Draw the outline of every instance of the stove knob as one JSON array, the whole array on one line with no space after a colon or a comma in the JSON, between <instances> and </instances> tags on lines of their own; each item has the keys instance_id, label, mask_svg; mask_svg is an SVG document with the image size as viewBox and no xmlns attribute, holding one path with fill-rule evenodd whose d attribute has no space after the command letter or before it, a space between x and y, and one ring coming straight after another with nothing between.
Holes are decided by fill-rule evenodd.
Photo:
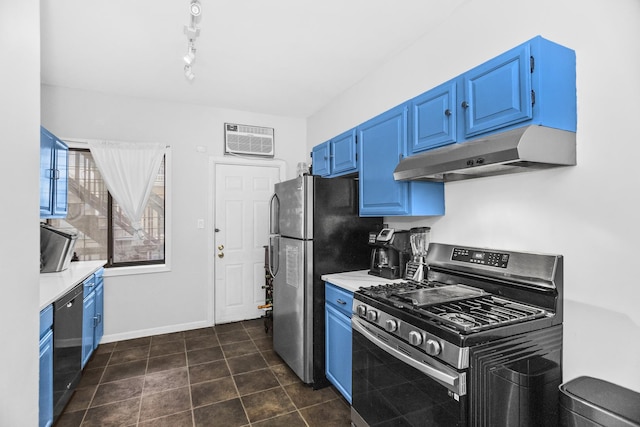
<instances>
[{"instance_id":1,"label":"stove knob","mask_svg":"<svg viewBox=\"0 0 640 427\"><path fill-rule=\"evenodd\" d=\"M374 310L369 310L368 312L367 310L366 316L367 320L373 322L377 321L378 317L378 313Z\"/></svg>"},{"instance_id":2,"label":"stove knob","mask_svg":"<svg viewBox=\"0 0 640 427\"><path fill-rule=\"evenodd\" d=\"M427 354L434 356L438 355L441 351L441 347L439 342L435 340L431 339L428 339L425 344Z\"/></svg>"},{"instance_id":3,"label":"stove knob","mask_svg":"<svg viewBox=\"0 0 640 427\"><path fill-rule=\"evenodd\" d=\"M366 306L362 305L358 305L356 311L357 309L357 314L362 317L365 317L367 310Z\"/></svg>"},{"instance_id":4,"label":"stove knob","mask_svg":"<svg viewBox=\"0 0 640 427\"><path fill-rule=\"evenodd\" d=\"M388 332L393 332L397 331L398 325L396 320L392 319L387 319L384 326Z\"/></svg>"},{"instance_id":5,"label":"stove knob","mask_svg":"<svg viewBox=\"0 0 640 427\"><path fill-rule=\"evenodd\" d=\"M408 336L410 344L415 345L413 346L418 346L423 343L422 342L422 336L419 332L415 331L411 331Z\"/></svg>"}]
</instances>

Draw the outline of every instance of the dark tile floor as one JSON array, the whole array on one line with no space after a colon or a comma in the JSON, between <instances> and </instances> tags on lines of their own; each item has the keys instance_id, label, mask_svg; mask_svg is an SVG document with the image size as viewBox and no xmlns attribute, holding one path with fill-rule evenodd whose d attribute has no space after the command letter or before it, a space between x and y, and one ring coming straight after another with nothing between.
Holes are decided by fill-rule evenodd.
<instances>
[{"instance_id":1,"label":"dark tile floor","mask_svg":"<svg viewBox=\"0 0 640 427\"><path fill-rule=\"evenodd\" d=\"M78 387L55 427L84 426L219 426L223 427L244 426L290 426L350 426L350 410L348 404L334 387L314 390L302 383L273 350L271 334L266 334L262 318L206 328L110 343L100 345L85 368Z\"/></svg>"}]
</instances>

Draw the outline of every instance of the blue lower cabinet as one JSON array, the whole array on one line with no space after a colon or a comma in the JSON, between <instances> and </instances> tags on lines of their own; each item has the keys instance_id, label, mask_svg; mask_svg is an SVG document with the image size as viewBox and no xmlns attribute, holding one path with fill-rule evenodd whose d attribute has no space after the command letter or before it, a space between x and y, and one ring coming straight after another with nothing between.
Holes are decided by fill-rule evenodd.
<instances>
[{"instance_id":1,"label":"blue lower cabinet","mask_svg":"<svg viewBox=\"0 0 640 427\"><path fill-rule=\"evenodd\" d=\"M82 350L82 361L81 366L84 368L94 350L95 313L96 301L96 295L94 290L84 297L83 307Z\"/></svg>"},{"instance_id":2,"label":"blue lower cabinet","mask_svg":"<svg viewBox=\"0 0 640 427\"><path fill-rule=\"evenodd\" d=\"M325 283L325 339L326 375L328 379L344 397L348 402L352 403L352 340L351 317L351 308L353 293L328 283Z\"/></svg>"},{"instance_id":3,"label":"blue lower cabinet","mask_svg":"<svg viewBox=\"0 0 640 427\"><path fill-rule=\"evenodd\" d=\"M52 328L53 316L53 307L49 306L42 310L40 316L39 366L39 427L50 427L53 423L53 332Z\"/></svg>"},{"instance_id":4,"label":"blue lower cabinet","mask_svg":"<svg viewBox=\"0 0 640 427\"><path fill-rule=\"evenodd\" d=\"M101 340L104 333L103 313L104 311L104 288L102 280L96 285L95 296L95 310L95 324L93 344L94 351L98 346Z\"/></svg>"},{"instance_id":5,"label":"blue lower cabinet","mask_svg":"<svg viewBox=\"0 0 640 427\"><path fill-rule=\"evenodd\" d=\"M85 279L84 284L83 323L82 356L82 367L84 367L99 344L103 334L104 329L103 320L104 302L103 267L94 274Z\"/></svg>"}]
</instances>

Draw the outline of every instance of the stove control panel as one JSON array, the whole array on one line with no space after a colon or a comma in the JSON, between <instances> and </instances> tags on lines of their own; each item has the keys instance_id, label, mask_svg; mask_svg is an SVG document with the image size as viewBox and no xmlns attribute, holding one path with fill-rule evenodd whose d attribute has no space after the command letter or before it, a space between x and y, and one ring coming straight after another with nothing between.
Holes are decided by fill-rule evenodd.
<instances>
[{"instance_id":1,"label":"stove control panel","mask_svg":"<svg viewBox=\"0 0 640 427\"><path fill-rule=\"evenodd\" d=\"M451 258L453 261L457 261L503 268L507 268L509 260L509 254L505 253L493 252L462 248L454 248L452 254Z\"/></svg>"},{"instance_id":2,"label":"stove control panel","mask_svg":"<svg viewBox=\"0 0 640 427\"><path fill-rule=\"evenodd\" d=\"M411 346L418 349L422 352L441 360L459 369L464 369L468 368L469 358L469 351L468 347L461 348L437 336L398 318L380 309L371 306L361 301L354 299L352 307L353 318L358 318L363 320L368 324L377 326L380 330L378 334L379 337L386 333L390 336L399 338Z\"/></svg>"}]
</instances>

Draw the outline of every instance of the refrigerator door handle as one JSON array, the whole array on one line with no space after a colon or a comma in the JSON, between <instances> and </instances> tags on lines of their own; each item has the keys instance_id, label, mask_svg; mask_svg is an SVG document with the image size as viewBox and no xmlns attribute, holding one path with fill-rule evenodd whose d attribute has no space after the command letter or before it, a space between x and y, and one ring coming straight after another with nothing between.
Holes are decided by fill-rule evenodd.
<instances>
[{"instance_id":1,"label":"refrigerator door handle","mask_svg":"<svg viewBox=\"0 0 640 427\"><path fill-rule=\"evenodd\" d=\"M271 198L269 204L269 229L270 234L280 234L279 225L279 212L280 202L278 198L276 193L274 193Z\"/></svg>"},{"instance_id":2,"label":"refrigerator door handle","mask_svg":"<svg viewBox=\"0 0 640 427\"><path fill-rule=\"evenodd\" d=\"M278 272L280 263L280 259L273 260L274 256L274 253L277 258L280 250L280 236L269 236L269 246L267 246L267 254L269 270L269 274L271 274L271 277L275 277ZM277 248L274 249L272 244L273 240L277 242ZM274 264L276 267L275 272L273 269Z\"/></svg>"},{"instance_id":3,"label":"refrigerator door handle","mask_svg":"<svg viewBox=\"0 0 640 427\"><path fill-rule=\"evenodd\" d=\"M269 244L267 248L268 254L267 252L268 262L268 269L271 276L274 278L278 271L279 259L273 260L274 254L278 258L279 250L279 240L280 240L279 236L269 236ZM274 249L272 243L273 241L277 242L277 248ZM276 271L273 270L273 265L277 266L276 267Z\"/></svg>"}]
</instances>

